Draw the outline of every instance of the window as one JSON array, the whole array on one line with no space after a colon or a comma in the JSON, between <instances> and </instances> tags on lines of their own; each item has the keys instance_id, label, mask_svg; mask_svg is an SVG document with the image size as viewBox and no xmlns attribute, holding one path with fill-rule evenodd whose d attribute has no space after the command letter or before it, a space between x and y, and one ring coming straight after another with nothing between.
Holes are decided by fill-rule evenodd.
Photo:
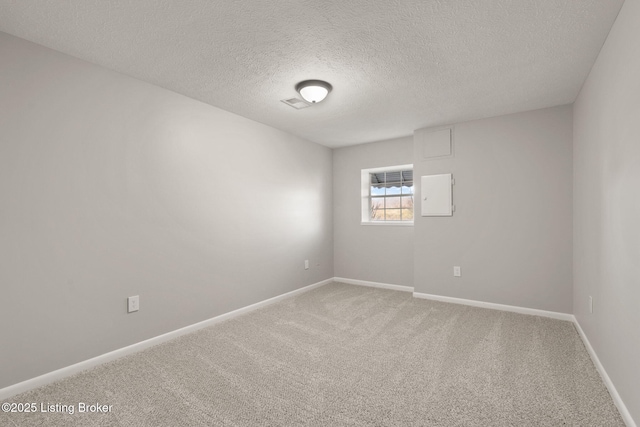
<instances>
[{"instance_id":1,"label":"window","mask_svg":"<svg viewBox=\"0 0 640 427\"><path fill-rule=\"evenodd\" d=\"M413 224L414 208L413 165L402 165L399 166L362 170L361 176L362 182L362 224L392 224L409 225Z\"/></svg>"}]
</instances>

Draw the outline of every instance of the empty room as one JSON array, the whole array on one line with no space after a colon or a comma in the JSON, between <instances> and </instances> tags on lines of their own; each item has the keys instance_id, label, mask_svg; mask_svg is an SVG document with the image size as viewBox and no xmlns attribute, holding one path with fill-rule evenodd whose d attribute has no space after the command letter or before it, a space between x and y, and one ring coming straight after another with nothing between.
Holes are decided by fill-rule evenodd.
<instances>
[{"instance_id":1,"label":"empty room","mask_svg":"<svg viewBox=\"0 0 640 427\"><path fill-rule=\"evenodd\" d=\"M640 421L640 0L566 0L248 1L0 0L0 426L636 426Z\"/></svg>"}]
</instances>

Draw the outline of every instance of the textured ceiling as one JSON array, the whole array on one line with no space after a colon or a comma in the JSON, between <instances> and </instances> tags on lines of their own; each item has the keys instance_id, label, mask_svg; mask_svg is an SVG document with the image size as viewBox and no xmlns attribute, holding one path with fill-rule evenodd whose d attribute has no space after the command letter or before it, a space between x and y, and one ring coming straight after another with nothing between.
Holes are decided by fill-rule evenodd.
<instances>
[{"instance_id":1,"label":"textured ceiling","mask_svg":"<svg viewBox=\"0 0 640 427\"><path fill-rule=\"evenodd\" d=\"M331 147L374 141L408 135L419 128L552 106L573 102L594 61L624 0L313 0L175 1L159 0L0 0L0 30L174 91ZM279 101L296 96L294 85L304 79L325 79L335 88L324 102L299 111Z\"/></svg>"}]
</instances>

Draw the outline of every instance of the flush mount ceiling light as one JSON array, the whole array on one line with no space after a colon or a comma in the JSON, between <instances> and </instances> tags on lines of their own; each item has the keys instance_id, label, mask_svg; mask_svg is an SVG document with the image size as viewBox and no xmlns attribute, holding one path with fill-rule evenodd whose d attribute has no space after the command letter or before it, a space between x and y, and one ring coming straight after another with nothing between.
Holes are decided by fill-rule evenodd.
<instances>
[{"instance_id":1,"label":"flush mount ceiling light","mask_svg":"<svg viewBox=\"0 0 640 427\"><path fill-rule=\"evenodd\" d=\"M328 94L332 89L332 86L328 83L324 81L318 80L307 80L299 83L295 87L297 92L299 92L303 99L310 103L315 103L320 102L325 99Z\"/></svg>"}]
</instances>

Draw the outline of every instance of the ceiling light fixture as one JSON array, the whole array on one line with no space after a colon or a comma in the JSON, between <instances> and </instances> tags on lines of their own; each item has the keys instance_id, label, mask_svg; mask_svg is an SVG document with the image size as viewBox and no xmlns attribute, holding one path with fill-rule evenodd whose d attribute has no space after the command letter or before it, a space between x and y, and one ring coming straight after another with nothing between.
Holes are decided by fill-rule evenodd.
<instances>
[{"instance_id":1,"label":"ceiling light fixture","mask_svg":"<svg viewBox=\"0 0 640 427\"><path fill-rule=\"evenodd\" d=\"M297 84L295 88L297 92L299 92L303 99L310 103L315 103L320 102L325 99L328 94L332 89L332 86L328 83L324 81L318 80L307 80L301 82Z\"/></svg>"}]
</instances>

